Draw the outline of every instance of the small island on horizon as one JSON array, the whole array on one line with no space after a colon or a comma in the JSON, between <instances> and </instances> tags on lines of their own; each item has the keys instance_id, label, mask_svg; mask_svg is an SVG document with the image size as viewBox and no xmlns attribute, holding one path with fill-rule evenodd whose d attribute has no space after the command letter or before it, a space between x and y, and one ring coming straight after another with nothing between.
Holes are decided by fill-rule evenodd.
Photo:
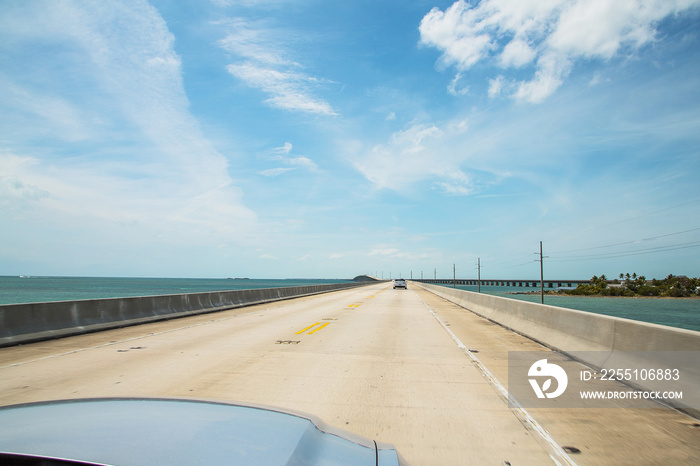
<instances>
[{"instance_id":1,"label":"small island on horizon","mask_svg":"<svg viewBox=\"0 0 700 466\"><path fill-rule=\"evenodd\" d=\"M658 297L681 298L698 298L700 294L700 278L693 278L682 275L669 274L666 278L660 280L656 279L648 280L642 275L621 273L618 279L610 280L604 275L598 276L593 276L588 284L581 283L574 289L547 290L544 294L562 294L578 296L634 297ZM540 294L540 291L533 291L519 294Z\"/></svg>"}]
</instances>

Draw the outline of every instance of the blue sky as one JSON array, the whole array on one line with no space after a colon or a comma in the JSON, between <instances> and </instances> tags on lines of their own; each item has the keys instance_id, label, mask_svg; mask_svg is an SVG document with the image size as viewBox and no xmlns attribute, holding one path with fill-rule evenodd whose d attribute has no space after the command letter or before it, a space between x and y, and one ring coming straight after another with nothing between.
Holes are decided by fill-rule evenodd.
<instances>
[{"instance_id":1,"label":"blue sky","mask_svg":"<svg viewBox=\"0 0 700 466\"><path fill-rule=\"evenodd\" d=\"M481 258L483 278L534 278L540 276L535 254L543 240L546 276L571 279L626 272L661 278L670 273L700 276L700 0L591 0L375 1L327 2L312 0L2 1L0 12L0 275L33 275L300 278L344 278L366 273L395 277L450 277L455 263L458 277L475 277L477 258Z\"/></svg>"}]
</instances>

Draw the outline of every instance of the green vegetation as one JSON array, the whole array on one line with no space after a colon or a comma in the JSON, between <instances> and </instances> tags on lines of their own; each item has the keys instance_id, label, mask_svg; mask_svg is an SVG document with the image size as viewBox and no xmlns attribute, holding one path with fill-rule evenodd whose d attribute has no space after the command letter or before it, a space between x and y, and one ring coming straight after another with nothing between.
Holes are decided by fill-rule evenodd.
<instances>
[{"instance_id":1,"label":"green vegetation","mask_svg":"<svg viewBox=\"0 0 700 466\"><path fill-rule=\"evenodd\" d=\"M591 277L590 284L581 284L575 289L564 292L572 295L588 295L633 297L637 296L650 297L693 297L698 295L698 287L700 287L700 278L690 278L682 275L678 276L670 275L662 280L653 279L649 281L643 276L638 276L635 272L631 275L620 273L619 279L609 280L604 275Z\"/></svg>"}]
</instances>

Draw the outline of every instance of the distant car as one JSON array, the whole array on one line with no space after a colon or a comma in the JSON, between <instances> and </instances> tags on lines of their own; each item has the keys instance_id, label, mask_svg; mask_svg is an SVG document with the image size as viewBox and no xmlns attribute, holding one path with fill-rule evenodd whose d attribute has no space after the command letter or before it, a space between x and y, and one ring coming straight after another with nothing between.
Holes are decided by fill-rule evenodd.
<instances>
[{"instance_id":1,"label":"distant car","mask_svg":"<svg viewBox=\"0 0 700 466\"><path fill-rule=\"evenodd\" d=\"M407 289L407 284L405 279L396 279L395 281L394 279L393 289L400 288Z\"/></svg>"},{"instance_id":2,"label":"distant car","mask_svg":"<svg viewBox=\"0 0 700 466\"><path fill-rule=\"evenodd\" d=\"M0 464L5 465L150 465L157 464L180 465L206 464L287 465L336 465L399 466L406 463L393 446L381 443L329 426L313 416L267 407L181 399L104 398L53 401L0 407Z\"/></svg>"}]
</instances>

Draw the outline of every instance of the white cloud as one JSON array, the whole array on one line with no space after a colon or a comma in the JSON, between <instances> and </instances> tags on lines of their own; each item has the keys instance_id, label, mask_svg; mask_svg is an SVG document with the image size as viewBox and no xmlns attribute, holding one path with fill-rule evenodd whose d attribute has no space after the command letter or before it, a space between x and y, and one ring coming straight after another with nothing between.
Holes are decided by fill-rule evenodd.
<instances>
[{"instance_id":1,"label":"white cloud","mask_svg":"<svg viewBox=\"0 0 700 466\"><path fill-rule=\"evenodd\" d=\"M274 30L269 30L264 23L253 23L247 20L240 18L235 18L225 23L234 30L218 42L219 46L229 52L239 56L253 61L270 65L298 65L288 59L284 50L276 44L283 42L278 38L274 37Z\"/></svg>"},{"instance_id":2,"label":"white cloud","mask_svg":"<svg viewBox=\"0 0 700 466\"><path fill-rule=\"evenodd\" d=\"M602 83L610 81L610 79L609 78L605 78L600 74L602 73L594 73L594 74L589 83L589 86L595 86Z\"/></svg>"},{"instance_id":3,"label":"white cloud","mask_svg":"<svg viewBox=\"0 0 700 466\"><path fill-rule=\"evenodd\" d=\"M297 0L209 0L215 5L224 8L234 6L259 7L269 7L273 8L286 5L287 4Z\"/></svg>"},{"instance_id":4,"label":"white cloud","mask_svg":"<svg viewBox=\"0 0 700 466\"><path fill-rule=\"evenodd\" d=\"M655 1L578 1L562 11L557 21L555 28L547 39L549 48L577 57L611 59L625 43L633 49L652 41L655 35L654 24L677 9L673 0Z\"/></svg>"},{"instance_id":5,"label":"white cloud","mask_svg":"<svg viewBox=\"0 0 700 466\"><path fill-rule=\"evenodd\" d=\"M477 16L478 10L472 9L468 3L459 0L443 12L439 8L435 7L422 19L419 28L422 43L443 50L442 60L445 65L454 65L461 69L467 69L487 55L492 45L492 41L490 35L484 31L480 24Z\"/></svg>"},{"instance_id":6,"label":"white cloud","mask_svg":"<svg viewBox=\"0 0 700 466\"><path fill-rule=\"evenodd\" d=\"M501 75L500 75L493 79L489 79L488 96L492 98L496 97L500 95L505 83L505 78Z\"/></svg>"},{"instance_id":7,"label":"white cloud","mask_svg":"<svg viewBox=\"0 0 700 466\"><path fill-rule=\"evenodd\" d=\"M6 211L13 210L15 211L26 210L30 208L30 204L38 202L45 198L49 197L49 192L28 180L21 174L30 170L37 164L37 160L27 157L20 157L13 154L6 153L0 155L0 208Z\"/></svg>"},{"instance_id":8,"label":"white cloud","mask_svg":"<svg viewBox=\"0 0 700 466\"><path fill-rule=\"evenodd\" d=\"M470 153L454 150L458 145L457 140L468 131L468 122L462 118L444 125L444 130L435 125L415 124L402 131L394 132L387 143L378 145L354 157L356 167L377 189L405 190L418 181L426 179L434 179L434 185L446 193L457 195L465 195L473 193L476 188L470 177L460 170L460 165L468 159Z\"/></svg>"},{"instance_id":9,"label":"white cloud","mask_svg":"<svg viewBox=\"0 0 700 466\"><path fill-rule=\"evenodd\" d=\"M469 128L469 123L467 119L460 119L458 118L448 123L447 127L450 133L458 134L466 132Z\"/></svg>"},{"instance_id":10,"label":"white cloud","mask_svg":"<svg viewBox=\"0 0 700 466\"><path fill-rule=\"evenodd\" d=\"M394 247L382 245L377 245L367 253L367 256L376 257L376 256L389 258L393 260L399 259L416 260L426 259L430 257L434 257L434 255L423 252L424 253L419 253L408 251L403 251Z\"/></svg>"},{"instance_id":11,"label":"white cloud","mask_svg":"<svg viewBox=\"0 0 700 466\"><path fill-rule=\"evenodd\" d=\"M459 82L463 77L461 73L458 73L452 81L448 87L448 93L455 96L459 96L468 94L469 90L469 86L460 85Z\"/></svg>"},{"instance_id":12,"label":"white cloud","mask_svg":"<svg viewBox=\"0 0 700 466\"><path fill-rule=\"evenodd\" d=\"M260 89L272 96L264 101L275 107L288 110L330 115L338 115L331 106L323 100L314 98L306 89L309 82L316 83L316 79L294 71L279 71L275 69L260 66L252 62L245 62L240 64L233 64L226 66L229 73L245 82L248 86Z\"/></svg>"},{"instance_id":13,"label":"white cloud","mask_svg":"<svg viewBox=\"0 0 700 466\"><path fill-rule=\"evenodd\" d=\"M536 52L525 41L516 39L512 41L505 46L501 55L501 65L504 67L514 67L519 68L532 62L536 55Z\"/></svg>"},{"instance_id":14,"label":"white cloud","mask_svg":"<svg viewBox=\"0 0 700 466\"><path fill-rule=\"evenodd\" d=\"M285 142L283 146L276 148L273 149L273 152L277 154L285 155L289 155L293 149L293 145L289 142Z\"/></svg>"},{"instance_id":15,"label":"white cloud","mask_svg":"<svg viewBox=\"0 0 700 466\"><path fill-rule=\"evenodd\" d=\"M66 228L79 223L86 229L106 229L116 223L139 225L144 236L167 229L169 239L213 231L222 235L241 234L254 225L255 215L242 204L240 191L233 186L227 170L227 161L203 135L198 123L189 112L189 104L182 81L180 59L174 50L174 38L156 9L144 2L99 1L79 4L51 2L38 5L29 2L3 16L0 25L17 24L15 28L6 29L17 56L22 54L23 66L32 67L41 79L24 79L24 75L4 71L3 82L8 83L6 97L2 103L4 143L14 147L0 155L4 180L0 207L11 195L33 200L32 210L60 223ZM32 117L32 127L23 129L14 126L11 120ZM33 127L42 127L46 140L32 138ZM32 145L23 150L25 141L31 141Z\"/></svg>"},{"instance_id":16,"label":"white cloud","mask_svg":"<svg viewBox=\"0 0 700 466\"><path fill-rule=\"evenodd\" d=\"M445 175L444 179L442 181L436 182L436 186L440 188L444 193L451 195L456 195L465 196L471 194L475 191L475 187L471 178L460 170L455 170Z\"/></svg>"},{"instance_id":17,"label":"white cloud","mask_svg":"<svg viewBox=\"0 0 700 466\"><path fill-rule=\"evenodd\" d=\"M458 0L444 11L434 7L420 22L421 43L434 47L442 52L440 63L444 66L455 66L458 75L481 61L498 57L497 62L501 67L523 67L534 63L535 73L531 81L522 81L516 85L513 97L530 102L541 102L558 89L569 74L576 61L582 59L609 60L624 50L632 52L655 40L657 23L667 17L700 6L699 0L485 0L473 6L463 0ZM489 95L496 95L502 88L497 80L489 89Z\"/></svg>"},{"instance_id":18,"label":"white cloud","mask_svg":"<svg viewBox=\"0 0 700 466\"><path fill-rule=\"evenodd\" d=\"M430 157L426 155L425 147L422 143L426 138L430 139L439 136L440 131L434 126L414 125L404 131L394 132L387 144L374 146L365 157L356 162L356 167L371 181L380 189L400 189L422 178L431 171Z\"/></svg>"},{"instance_id":19,"label":"white cloud","mask_svg":"<svg viewBox=\"0 0 700 466\"><path fill-rule=\"evenodd\" d=\"M270 169L259 172L259 174L268 177L275 177L292 170L295 170L292 168L288 168L280 167L278 168Z\"/></svg>"},{"instance_id":20,"label":"white cloud","mask_svg":"<svg viewBox=\"0 0 700 466\"><path fill-rule=\"evenodd\" d=\"M404 147L408 153L416 153L422 151L424 148L422 144L425 139L433 138L441 136L442 132L437 126L433 125L414 125L404 131L395 132L392 136L392 141L396 144Z\"/></svg>"},{"instance_id":21,"label":"white cloud","mask_svg":"<svg viewBox=\"0 0 700 466\"><path fill-rule=\"evenodd\" d=\"M292 111L299 111L317 114L327 115L331 116L338 115L330 105L325 101L321 99L315 99L302 90L296 90L291 88L288 83L286 83L272 90L273 96L265 101L275 107Z\"/></svg>"},{"instance_id":22,"label":"white cloud","mask_svg":"<svg viewBox=\"0 0 700 466\"><path fill-rule=\"evenodd\" d=\"M318 86L332 82L300 72L302 65L286 57L289 55L284 46L286 36L262 23L254 23L241 19L233 19L226 24L232 30L225 38L219 41L219 46L245 60L237 63L229 64L226 68L229 73L251 87L260 89L271 96L264 101L274 107L291 111L297 111L323 115L338 115L329 103L313 95Z\"/></svg>"},{"instance_id":23,"label":"white cloud","mask_svg":"<svg viewBox=\"0 0 700 466\"><path fill-rule=\"evenodd\" d=\"M538 103L543 101L558 89L570 72L572 64L566 57L555 53L547 53L538 59L537 68L534 78L530 81L520 82L515 93L513 94L516 99L533 103Z\"/></svg>"},{"instance_id":24,"label":"white cloud","mask_svg":"<svg viewBox=\"0 0 700 466\"><path fill-rule=\"evenodd\" d=\"M319 170L317 166L312 160L307 157L303 156L296 156L288 159L286 162L292 165L301 167L313 171Z\"/></svg>"},{"instance_id":25,"label":"white cloud","mask_svg":"<svg viewBox=\"0 0 700 466\"><path fill-rule=\"evenodd\" d=\"M287 168L284 167L266 170L259 173L266 176L277 176L287 172L298 168L302 168L312 172L316 172L320 170L314 161L303 155L292 155L293 145L286 141L285 144L281 147L274 148L270 153L261 155L262 157L268 160L281 163L287 166Z\"/></svg>"},{"instance_id":26,"label":"white cloud","mask_svg":"<svg viewBox=\"0 0 700 466\"><path fill-rule=\"evenodd\" d=\"M0 104L0 111L8 107L7 112L14 113L13 119L18 125L28 126L30 120L42 122L39 124L32 124L34 135L42 134L46 136L59 138L65 141L73 142L82 141L88 138L92 129L89 120L89 116L69 100L61 96L53 95L34 90L27 86L0 76L0 87L4 89L3 100Z\"/></svg>"},{"instance_id":27,"label":"white cloud","mask_svg":"<svg viewBox=\"0 0 700 466\"><path fill-rule=\"evenodd\" d=\"M371 250L368 254L368 256L390 256L395 255L400 252L399 249L393 248L376 248Z\"/></svg>"}]
</instances>

